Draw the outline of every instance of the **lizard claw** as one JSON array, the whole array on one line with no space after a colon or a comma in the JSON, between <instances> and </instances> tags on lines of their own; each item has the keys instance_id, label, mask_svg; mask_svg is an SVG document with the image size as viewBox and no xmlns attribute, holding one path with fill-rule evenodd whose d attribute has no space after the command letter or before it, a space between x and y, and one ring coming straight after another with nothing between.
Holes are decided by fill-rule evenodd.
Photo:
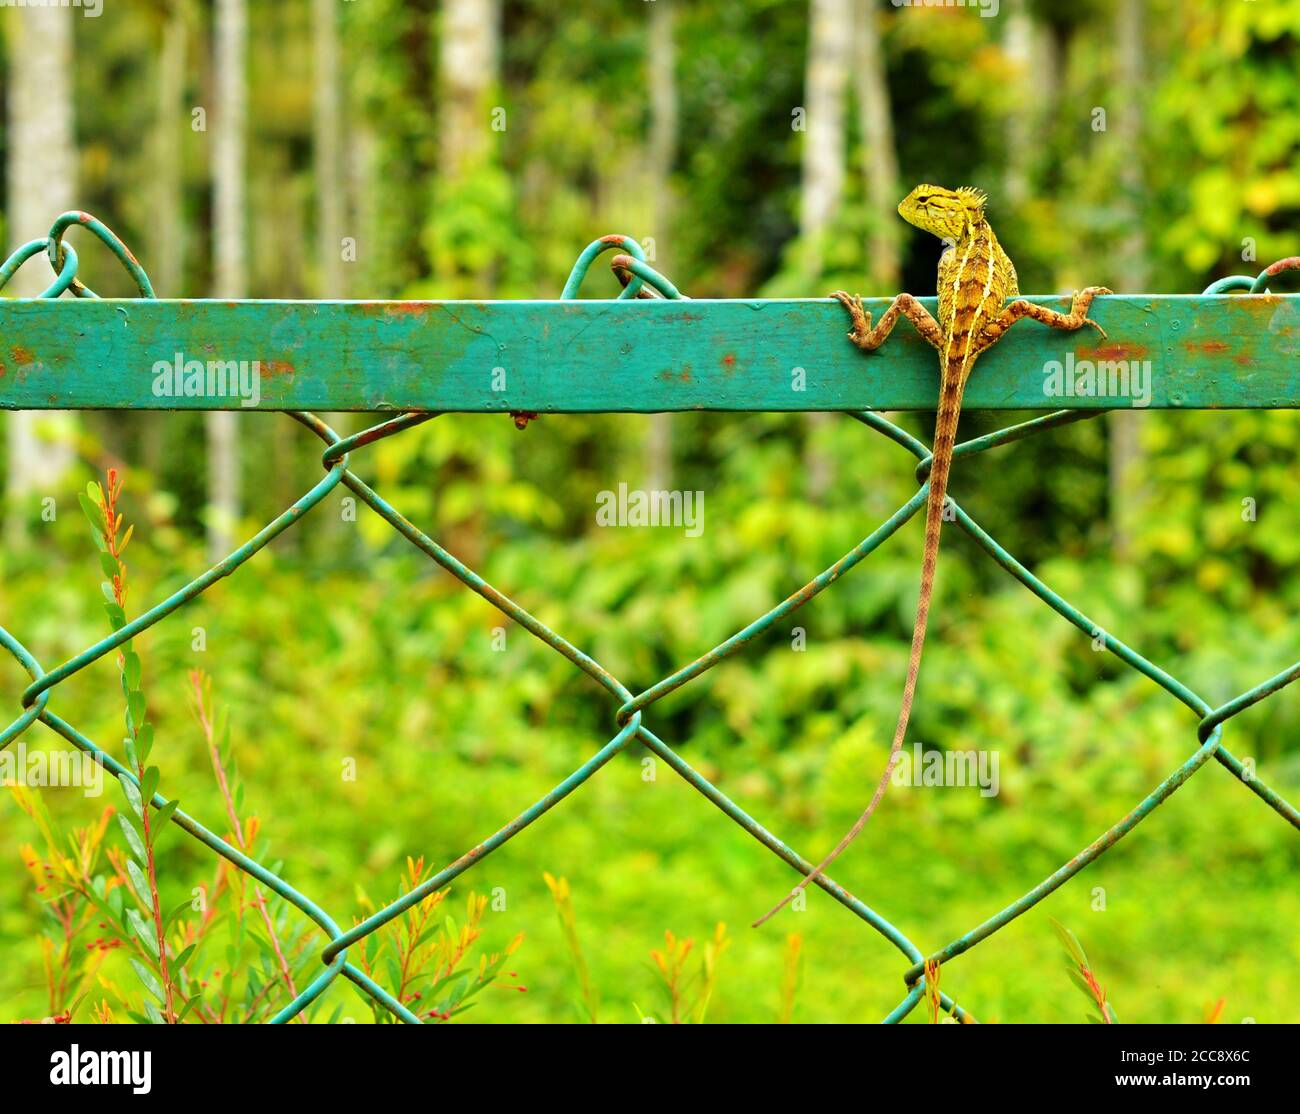
<instances>
[{"instance_id":1,"label":"lizard claw","mask_svg":"<svg viewBox=\"0 0 1300 1114\"><path fill-rule=\"evenodd\" d=\"M844 291L837 291L832 293L831 297L839 301L850 314L853 327L846 335L857 346L864 347L864 343L872 327L872 318L870 313L863 309L861 296L851 295Z\"/></svg>"},{"instance_id":2,"label":"lizard claw","mask_svg":"<svg viewBox=\"0 0 1300 1114\"><path fill-rule=\"evenodd\" d=\"M1085 305L1089 305L1098 296L1110 295L1113 293L1109 288L1098 286L1088 288L1081 292L1076 291L1073 300L1075 307L1081 299L1086 299ZM1109 339L1106 332L1094 319L1084 316L1079 327L1087 325L1096 329L1103 339Z\"/></svg>"}]
</instances>

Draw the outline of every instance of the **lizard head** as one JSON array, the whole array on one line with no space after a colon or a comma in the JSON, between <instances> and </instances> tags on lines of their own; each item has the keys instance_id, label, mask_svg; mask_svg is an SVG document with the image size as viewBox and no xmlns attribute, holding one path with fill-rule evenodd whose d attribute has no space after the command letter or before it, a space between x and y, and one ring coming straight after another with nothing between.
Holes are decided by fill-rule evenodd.
<instances>
[{"instance_id":1,"label":"lizard head","mask_svg":"<svg viewBox=\"0 0 1300 1114\"><path fill-rule=\"evenodd\" d=\"M933 185L923 184L915 187L899 205L899 215L909 223L942 239L955 242L961 240L971 228L983 220L987 196L980 190L970 187L963 187L953 190Z\"/></svg>"}]
</instances>

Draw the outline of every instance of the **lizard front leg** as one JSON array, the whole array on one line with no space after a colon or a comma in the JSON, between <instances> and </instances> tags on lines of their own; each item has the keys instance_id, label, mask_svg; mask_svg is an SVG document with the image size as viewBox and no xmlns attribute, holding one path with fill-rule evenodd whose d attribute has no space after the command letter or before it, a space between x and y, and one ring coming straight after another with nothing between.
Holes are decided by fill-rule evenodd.
<instances>
[{"instance_id":1,"label":"lizard front leg","mask_svg":"<svg viewBox=\"0 0 1300 1114\"><path fill-rule=\"evenodd\" d=\"M1000 315L986 324L980 333L980 350L986 349L993 344L1017 321L1027 317L1054 328L1071 331L1089 325L1096 329L1104 339L1107 335L1098 323L1086 315L1095 296L1112 294L1106 287L1090 287L1074 294L1070 313L1062 314L1019 298L1006 306Z\"/></svg>"},{"instance_id":2,"label":"lizard front leg","mask_svg":"<svg viewBox=\"0 0 1300 1114\"><path fill-rule=\"evenodd\" d=\"M855 345L867 352L879 347L890 334L900 315L908 318L923 338L937 349L942 350L944 343L944 335L939 324L914 296L906 293L897 295L878 323L873 329L871 315L863 309L861 297L840 290L831 295L840 302L850 314L853 326L848 335Z\"/></svg>"}]
</instances>

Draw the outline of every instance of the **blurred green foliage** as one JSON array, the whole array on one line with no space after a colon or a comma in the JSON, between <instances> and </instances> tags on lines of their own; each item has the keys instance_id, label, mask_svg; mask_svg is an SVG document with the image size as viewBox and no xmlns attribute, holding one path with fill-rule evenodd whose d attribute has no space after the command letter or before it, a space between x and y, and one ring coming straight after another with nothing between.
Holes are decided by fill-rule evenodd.
<instances>
[{"instance_id":1,"label":"blurred green foliage","mask_svg":"<svg viewBox=\"0 0 1300 1114\"><path fill-rule=\"evenodd\" d=\"M418 555L362 507L356 527L341 513L341 488L264 554L135 642L148 678L157 765L186 810L215 824L222 813L199 729L186 709L187 670L213 674L252 811L286 878L343 922L394 883L408 855L448 863L547 791L614 734L613 706L585 677ZM676 415L673 486L707 493L705 534L594 528L595 494L644 480L647 418L548 416L520 432L502 417L447 416L353 455L357 472L454 553L638 691L721 641L839 558L914 491L911 458L847 418L817 427L789 415ZM1003 20L882 5L880 21L903 176L984 185L1028 292L1111 281L1124 237L1143 234L1152 290L1188 292L1300 250L1296 80L1300 1L1213 6L1154 0L1148 7L1143 143L1124 152L1088 124L1114 84L1109 2L1032 6L1034 20L1063 58L1050 116L1037 119L1028 198L1016 209L997 205L1011 115L1037 106L1007 93ZM488 163L459 183L439 183L435 2L342 4L349 125L371 155L354 211L364 227L351 295L554 297L577 251L601 232L652 235L646 170L645 5L504 3L500 96L510 121ZM1124 814L1195 747L1195 717L1044 608L950 530L911 737L937 748L996 748L1002 791L895 789L835 876L929 951L1010 903ZM512 961L527 992L489 987L470 1016L477 1020L635 1020L660 984L650 954L668 931L703 942L730 926L708 1020L759 1021L782 1017L787 932L802 936L802 979L794 1021L876 1020L902 998L903 957L824 895L756 933L746 927L792 880L789 870L659 763L647 781L642 752L629 752L453 888L505 895L481 919L487 949L527 937ZM954 479L954 494L997 539L1085 612L1216 705L1295 661L1300 597L1294 480L1300 421L1294 413L1144 414L1137 513L1126 560L1112 550L1109 427L1096 418L970 460ZM1195 1021L1224 997L1223 1020L1300 1021L1300 847L1291 828L1213 762L1085 874L943 971L943 987L983 1021L1078 1020L1048 914L1081 935L1123 1021ZM922 532L917 522L785 624L647 713L652 728L755 817L809 857L823 851L858 812L885 758L905 666ZM868 211L854 173L818 289L794 274L800 141L789 120L802 95L805 5L708 1L677 12L679 129L672 278L694 297L862 289ZM108 461L128 469L134 615L200 572L204 480L198 416L88 414L55 524L24 503L33 541L0 557L0 617L49 669L101 637L96 562L74 495ZM251 195L282 197L251 212L256 297L313 295L310 29L305 7L253 0ZM149 262L148 163L132 141L151 116L152 5L115 4L77 34L81 196ZM12 862L0 872L3 1018L40 1017L44 1008L35 901L16 856L28 819L5 797L0 812ZM320 450L286 417L244 419L246 527L258 527L314 481ZM1224 741L1292 802L1300 796L1300 704L1292 687L1231 721ZM107 658L57 688L50 706L115 754L122 716ZM187 294L209 286L205 141L186 136ZM211 870L211 854L183 837L160 846L160 888L169 907ZM593 991L586 1006L542 871L567 877ZM208 83L206 5L197 7L188 93L198 104ZM68 824L88 824L103 804L53 789L45 800ZM934 251L908 239L904 287L932 287ZM811 500L805 463L811 451L832 462L830 488ZM0 699L15 710L26 678L15 664L0 670ZM128 292L107 266L87 259L88 281L108 295ZM1123 160L1140 162L1144 191L1126 198L1116 185ZM985 433L1017 416L970 414L962 435ZM360 1010L354 991L340 984L325 1001ZM609 297L614 280L593 273L589 294ZM928 418L904 416L903 425L928 437Z\"/></svg>"}]
</instances>

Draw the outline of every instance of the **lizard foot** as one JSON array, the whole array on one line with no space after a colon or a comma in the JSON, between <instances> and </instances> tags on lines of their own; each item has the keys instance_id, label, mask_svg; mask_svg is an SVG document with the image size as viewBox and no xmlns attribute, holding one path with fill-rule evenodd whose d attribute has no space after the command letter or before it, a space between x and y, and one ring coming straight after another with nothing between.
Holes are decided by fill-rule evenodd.
<instances>
[{"instance_id":1,"label":"lizard foot","mask_svg":"<svg viewBox=\"0 0 1300 1114\"><path fill-rule=\"evenodd\" d=\"M1073 309L1077 312L1081 309L1085 314L1095 297L1114 294L1111 289L1101 286L1087 288L1083 292L1076 291L1073 298ZM1109 339L1106 332L1094 319L1084 316L1079 326L1087 325L1096 329L1103 339Z\"/></svg>"},{"instance_id":2,"label":"lizard foot","mask_svg":"<svg viewBox=\"0 0 1300 1114\"><path fill-rule=\"evenodd\" d=\"M867 350L869 343L868 339L872 329L872 318L870 313L863 309L861 296L851 295L844 291L836 291L830 296L839 301L850 314L853 327L847 336L857 347Z\"/></svg>"},{"instance_id":3,"label":"lizard foot","mask_svg":"<svg viewBox=\"0 0 1300 1114\"><path fill-rule=\"evenodd\" d=\"M1094 320L1090 318L1085 318L1082 323L1084 325L1090 326L1097 330L1103 340L1108 339L1108 335L1104 329Z\"/></svg>"}]
</instances>

